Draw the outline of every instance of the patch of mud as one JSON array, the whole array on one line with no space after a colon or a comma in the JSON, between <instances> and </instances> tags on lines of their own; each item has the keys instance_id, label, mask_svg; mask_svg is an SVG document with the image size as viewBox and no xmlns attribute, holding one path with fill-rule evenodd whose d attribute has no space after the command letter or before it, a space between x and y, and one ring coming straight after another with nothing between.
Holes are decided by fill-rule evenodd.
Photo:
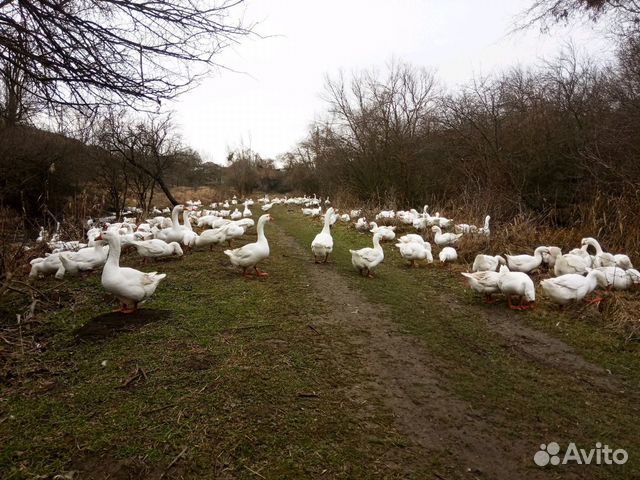
<instances>
[{"instance_id":1,"label":"patch of mud","mask_svg":"<svg viewBox=\"0 0 640 480\"><path fill-rule=\"evenodd\" d=\"M111 337L124 332L131 332L137 330L146 325L155 322L171 318L171 311L167 310L153 309L141 309L134 313L126 314L115 312L110 312L95 317L74 332L75 337L79 341L95 341Z\"/></svg>"}]
</instances>

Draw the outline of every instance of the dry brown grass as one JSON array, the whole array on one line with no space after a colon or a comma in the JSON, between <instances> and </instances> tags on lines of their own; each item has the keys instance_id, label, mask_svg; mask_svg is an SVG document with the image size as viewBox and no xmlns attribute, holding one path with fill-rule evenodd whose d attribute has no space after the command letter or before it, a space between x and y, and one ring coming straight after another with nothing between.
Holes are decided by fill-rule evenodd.
<instances>
[{"instance_id":1,"label":"dry brown grass","mask_svg":"<svg viewBox=\"0 0 640 480\"><path fill-rule=\"evenodd\" d=\"M623 337L626 342L632 341L636 341L640 339L640 316L637 315L640 310L640 298L633 292L616 292L607 296L606 301L602 303L601 312L605 326Z\"/></svg>"}]
</instances>

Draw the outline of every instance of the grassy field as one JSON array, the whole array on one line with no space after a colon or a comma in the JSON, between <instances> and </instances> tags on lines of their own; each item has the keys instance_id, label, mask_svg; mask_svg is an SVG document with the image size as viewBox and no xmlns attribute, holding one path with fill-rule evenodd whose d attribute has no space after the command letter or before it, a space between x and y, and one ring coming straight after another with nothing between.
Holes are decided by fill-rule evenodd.
<instances>
[{"instance_id":1,"label":"grassy field","mask_svg":"<svg viewBox=\"0 0 640 480\"><path fill-rule=\"evenodd\" d=\"M535 312L508 312L503 304L486 306L466 289L458 272L434 266L410 270L390 245L385 245L386 258L371 281L358 276L351 265L348 248L370 245L370 239L341 224L334 229L335 253L327 265L314 265L308 246L321 225L279 206L274 209L275 224L266 226L272 253L263 266L270 277L258 280L243 279L220 251L192 253L181 260L159 262L152 267L169 275L139 315L122 320L107 313L114 304L101 290L98 276L69 280L56 287L54 279L38 282L38 290L59 299L63 308L51 308L22 330L25 341L34 340L24 353L14 340L1 343L3 388L0 401L0 476L10 478L179 478L640 478L640 437L638 433L640 362L637 344L626 344L605 329L593 312L575 309L562 314L543 302ZM590 449L598 441L629 452L627 465L536 467L531 460L541 444L554 441ZM2 305L5 326L15 322L15 312L24 306L10 297ZM124 263L141 268L141 262L132 255Z\"/></svg>"}]
</instances>

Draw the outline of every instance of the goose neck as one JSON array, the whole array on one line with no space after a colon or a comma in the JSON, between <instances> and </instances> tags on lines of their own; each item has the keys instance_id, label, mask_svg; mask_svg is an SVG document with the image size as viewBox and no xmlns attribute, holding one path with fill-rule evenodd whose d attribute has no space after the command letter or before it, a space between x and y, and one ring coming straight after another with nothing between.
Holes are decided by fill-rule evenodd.
<instances>
[{"instance_id":1,"label":"goose neck","mask_svg":"<svg viewBox=\"0 0 640 480\"><path fill-rule=\"evenodd\" d=\"M119 260L121 252L121 246L120 239L115 237L111 237L108 242L110 248L108 253L107 264L113 267L119 268Z\"/></svg>"}]
</instances>

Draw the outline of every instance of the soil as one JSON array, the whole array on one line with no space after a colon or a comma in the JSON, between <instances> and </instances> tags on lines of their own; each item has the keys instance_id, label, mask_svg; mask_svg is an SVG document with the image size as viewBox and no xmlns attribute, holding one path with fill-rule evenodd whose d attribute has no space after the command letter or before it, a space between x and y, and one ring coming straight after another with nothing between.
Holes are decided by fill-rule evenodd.
<instances>
[{"instance_id":1,"label":"soil","mask_svg":"<svg viewBox=\"0 0 640 480\"><path fill-rule=\"evenodd\" d=\"M336 305L331 316L315 318L312 326L319 331L337 324L346 332L344 341L355 342L367 371L363 383L354 385L352 394L364 404L383 398L385 406L393 412L397 428L423 451L422 457L426 461L438 452L447 451L457 464L448 466L462 475L472 478L549 478L545 471L531 469L535 446L501 437L494 424L499 418L484 418L467 403L450 392L446 383L437 372L446 367L439 364L423 343L401 331L401 326L394 322L387 308L370 302L327 265L314 265L311 253L306 251L281 228L276 225L280 242L288 247L289 254L305 266L311 284ZM504 338L508 345L534 361L560 368L578 369L598 381L601 370L578 355L566 344L543 333L517 323L517 317L509 312L492 313L485 313L485 318L491 327ZM453 308L462 308L453 297L446 300ZM332 344L332 354L340 356L341 352ZM566 478L574 478L571 472L566 472ZM607 384L606 378L601 383Z\"/></svg>"}]
</instances>

